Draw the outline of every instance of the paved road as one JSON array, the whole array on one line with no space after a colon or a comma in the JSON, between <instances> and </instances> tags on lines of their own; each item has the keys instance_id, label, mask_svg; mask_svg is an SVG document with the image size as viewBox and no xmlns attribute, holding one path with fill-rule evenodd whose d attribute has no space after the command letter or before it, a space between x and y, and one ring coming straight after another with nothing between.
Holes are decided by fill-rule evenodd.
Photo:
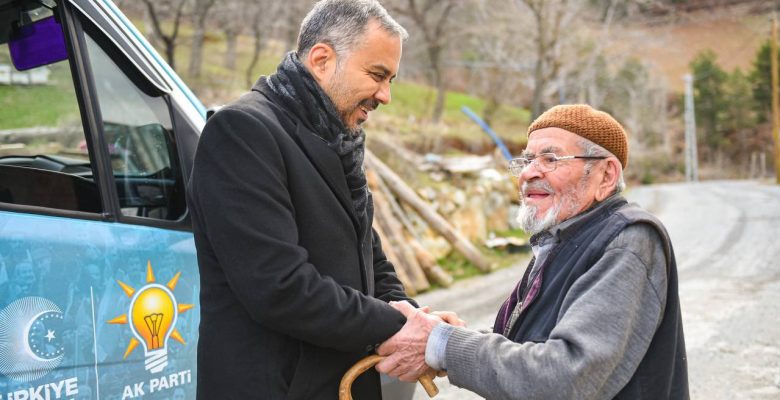
<instances>
[{"instance_id":1,"label":"paved road","mask_svg":"<svg viewBox=\"0 0 780 400\"><path fill-rule=\"evenodd\" d=\"M691 395L693 399L780 399L780 258L780 187L766 183L750 181L716 181L693 184L674 184L637 187L629 191L627 197L657 215L667 227L675 248L680 278L680 293L688 352ZM424 294L416 299L437 309L452 309L465 317L471 327L477 328L491 325L498 306L522 273L525 262L513 267L457 284L454 289ZM436 399L471 400L480 397L451 385L444 379L436 379L442 393ZM427 399L420 387L415 394L415 399Z\"/></svg>"},{"instance_id":2,"label":"paved road","mask_svg":"<svg viewBox=\"0 0 780 400\"><path fill-rule=\"evenodd\" d=\"M497 310L508 294L517 283L524 272L528 259L513 266L496 271L489 274L464 281L459 281L447 290L440 290L420 295L416 299L421 306L428 305L435 310L451 310L457 312L460 317L465 320L470 328L479 329L492 327ZM439 378L434 381L440 390L440 394L435 397L436 400L462 400L483 399L480 396L450 384L446 378ZM415 393L414 400L430 399L422 388L418 387Z\"/></svg>"}]
</instances>

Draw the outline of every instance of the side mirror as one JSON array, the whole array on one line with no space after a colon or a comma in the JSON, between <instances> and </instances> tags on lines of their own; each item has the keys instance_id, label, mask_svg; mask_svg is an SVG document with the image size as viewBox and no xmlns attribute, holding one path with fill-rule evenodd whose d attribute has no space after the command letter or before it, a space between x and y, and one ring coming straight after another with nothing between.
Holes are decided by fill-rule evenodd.
<instances>
[{"instance_id":1,"label":"side mirror","mask_svg":"<svg viewBox=\"0 0 780 400\"><path fill-rule=\"evenodd\" d=\"M54 15L28 24L16 27L10 35L8 44L12 61L16 69L20 71L31 69L67 59L68 55L65 43L62 27L56 20Z\"/></svg>"}]
</instances>

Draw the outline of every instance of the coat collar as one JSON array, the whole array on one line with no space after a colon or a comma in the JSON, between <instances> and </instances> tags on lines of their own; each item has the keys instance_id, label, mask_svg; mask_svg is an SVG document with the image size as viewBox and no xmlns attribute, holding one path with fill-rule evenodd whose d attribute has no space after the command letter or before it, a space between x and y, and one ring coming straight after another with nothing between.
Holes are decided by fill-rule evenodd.
<instances>
[{"instance_id":1,"label":"coat collar","mask_svg":"<svg viewBox=\"0 0 780 400\"><path fill-rule=\"evenodd\" d=\"M280 106L280 102L276 100L276 96L268 86L265 78L261 77L252 89L261 93L284 114L283 118L287 118L291 124L281 123L281 115L280 122L289 135L298 145L318 171L349 216L357 232L359 232L359 226L344 173L341 161L335 151L331 149L325 141L314 133L299 117Z\"/></svg>"},{"instance_id":2,"label":"coat collar","mask_svg":"<svg viewBox=\"0 0 780 400\"><path fill-rule=\"evenodd\" d=\"M335 151L330 148L324 140L319 137L298 120L297 126L294 132L290 132L290 136L295 140L333 192L342 206L347 212L357 232L360 225L355 214L350 194L342 166L341 161Z\"/></svg>"}]
</instances>

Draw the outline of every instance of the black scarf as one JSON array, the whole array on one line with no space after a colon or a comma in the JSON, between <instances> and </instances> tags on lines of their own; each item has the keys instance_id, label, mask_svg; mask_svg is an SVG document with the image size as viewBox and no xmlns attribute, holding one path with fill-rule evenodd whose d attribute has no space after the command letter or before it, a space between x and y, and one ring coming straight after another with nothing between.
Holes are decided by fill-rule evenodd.
<instances>
[{"instance_id":1,"label":"black scarf","mask_svg":"<svg viewBox=\"0 0 780 400\"><path fill-rule=\"evenodd\" d=\"M333 102L298 58L295 52L289 52L277 68L277 72L266 79L269 88L277 95L287 108L298 117L339 156L350 192L354 210L360 223L361 233L365 230L367 222L366 211L370 198L363 165L365 146L365 134L361 128L356 132L350 132L345 125Z\"/></svg>"}]
</instances>

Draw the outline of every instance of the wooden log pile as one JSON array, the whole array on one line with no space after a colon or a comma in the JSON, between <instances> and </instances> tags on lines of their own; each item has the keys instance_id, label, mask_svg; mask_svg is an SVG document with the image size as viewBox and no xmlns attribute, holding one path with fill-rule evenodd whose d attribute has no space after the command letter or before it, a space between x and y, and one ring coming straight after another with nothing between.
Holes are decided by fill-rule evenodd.
<instances>
[{"instance_id":1,"label":"wooden log pile","mask_svg":"<svg viewBox=\"0 0 780 400\"><path fill-rule=\"evenodd\" d=\"M451 246L484 273L490 271L493 267L486 257L465 237L421 197L401 178L390 168L370 151L366 150L365 162L367 180L373 195L374 207L374 226L383 244L387 258L394 263L399 278L404 284L409 294L413 295L430 288L431 282L444 287L449 287L453 281L452 276L440 266L430 252L425 249L402 204L410 208L435 231L449 242Z\"/></svg>"}]
</instances>

